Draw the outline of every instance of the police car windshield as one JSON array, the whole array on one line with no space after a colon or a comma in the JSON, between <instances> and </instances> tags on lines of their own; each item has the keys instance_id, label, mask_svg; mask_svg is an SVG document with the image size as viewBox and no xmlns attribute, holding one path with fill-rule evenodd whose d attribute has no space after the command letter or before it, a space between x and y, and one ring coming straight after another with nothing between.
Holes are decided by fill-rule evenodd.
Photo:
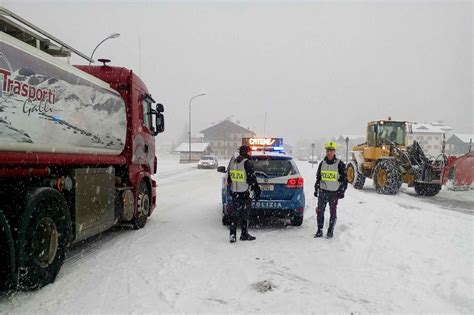
<instances>
[{"instance_id":1,"label":"police car windshield","mask_svg":"<svg viewBox=\"0 0 474 315\"><path fill-rule=\"evenodd\" d=\"M257 178L262 173L266 174L269 177L279 177L297 174L298 170L294 162L290 159L276 159L268 157L253 157L253 163L254 171L257 172Z\"/></svg>"}]
</instances>

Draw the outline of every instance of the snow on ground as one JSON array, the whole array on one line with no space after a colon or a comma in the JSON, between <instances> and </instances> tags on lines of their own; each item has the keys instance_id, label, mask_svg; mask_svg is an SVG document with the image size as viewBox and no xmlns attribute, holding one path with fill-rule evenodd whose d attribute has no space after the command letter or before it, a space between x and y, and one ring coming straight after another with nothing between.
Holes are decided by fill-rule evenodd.
<instances>
[{"instance_id":1,"label":"snow on ground","mask_svg":"<svg viewBox=\"0 0 474 315\"><path fill-rule=\"evenodd\" d=\"M37 291L15 293L0 299L0 313L76 313L215 312L435 312L474 312L473 239L473 192L443 192L433 199L416 197L409 187L394 197L376 194L369 181L361 192L350 187L340 205L334 239L314 239L316 198L312 197L315 171L308 162L299 162L300 171L304 174L307 203L304 224L300 227L286 226L285 222L279 221L263 226L253 226L250 232L258 238L253 242L228 243L228 229L221 224L220 186L222 175L213 170L199 170L194 167L176 164L177 159L168 160L161 158L158 185L158 207L143 230L114 229L72 249L68 258L55 283Z\"/></svg>"}]
</instances>

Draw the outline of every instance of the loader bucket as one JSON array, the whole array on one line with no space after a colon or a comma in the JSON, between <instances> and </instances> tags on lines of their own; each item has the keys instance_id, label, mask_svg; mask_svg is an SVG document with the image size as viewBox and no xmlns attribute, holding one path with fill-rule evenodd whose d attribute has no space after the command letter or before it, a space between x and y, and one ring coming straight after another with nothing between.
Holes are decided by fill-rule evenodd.
<instances>
[{"instance_id":1,"label":"loader bucket","mask_svg":"<svg viewBox=\"0 0 474 315\"><path fill-rule=\"evenodd\" d=\"M0 211L0 289L5 289L9 283L12 283L15 273L15 257L14 242L10 228L7 220L2 211Z\"/></svg>"}]
</instances>

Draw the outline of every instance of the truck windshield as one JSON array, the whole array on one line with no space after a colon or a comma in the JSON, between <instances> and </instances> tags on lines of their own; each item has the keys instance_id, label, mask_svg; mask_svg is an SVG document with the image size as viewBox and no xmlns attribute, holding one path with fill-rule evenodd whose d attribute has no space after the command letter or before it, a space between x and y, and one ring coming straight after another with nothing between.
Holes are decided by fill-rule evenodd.
<instances>
[{"instance_id":1,"label":"truck windshield","mask_svg":"<svg viewBox=\"0 0 474 315\"><path fill-rule=\"evenodd\" d=\"M406 126L405 122L389 122L385 121L378 124L377 141L377 145L380 146L386 144L394 143L397 145L406 146Z\"/></svg>"},{"instance_id":2,"label":"truck windshield","mask_svg":"<svg viewBox=\"0 0 474 315\"><path fill-rule=\"evenodd\" d=\"M143 123L145 127L147 127L150 131L153 129L151 115L151 102L147 97L143 97L142 103L143 109Z\"/></svg>"},{"instance_id":3,"label":"truck windshield","mask_svg":"<svg viewBox=\"0 0 474 315\"><path fill-rule=\"evenodd\" d=\"M253 159L253 163L254 171L257 172L257 177L262 177L259 175L266 175L269 177L279 177L297 174L298 172L297 168L295 164L292 160L288 159L271 159L265 158L267 159Z\"/></svg>"}]
</instances>

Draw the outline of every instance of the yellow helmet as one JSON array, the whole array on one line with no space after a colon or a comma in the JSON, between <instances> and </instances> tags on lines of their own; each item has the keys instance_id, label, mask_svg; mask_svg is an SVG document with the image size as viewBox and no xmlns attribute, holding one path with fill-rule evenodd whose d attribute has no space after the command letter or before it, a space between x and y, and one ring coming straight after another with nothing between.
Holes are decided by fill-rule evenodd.
<instances>
[{"instance_id":1,"label":"yellow helmet","mask_svg":"<svg viewBox=\"0 0 474 315\"><path fill-rule=\"evenodd\" d=\"M328 142L327 142L324 147L325 147L326 150L331 149L332 149L336 150L337 146L337 143L336 143L332 141Z\"/></svg>"}]
</instances>

